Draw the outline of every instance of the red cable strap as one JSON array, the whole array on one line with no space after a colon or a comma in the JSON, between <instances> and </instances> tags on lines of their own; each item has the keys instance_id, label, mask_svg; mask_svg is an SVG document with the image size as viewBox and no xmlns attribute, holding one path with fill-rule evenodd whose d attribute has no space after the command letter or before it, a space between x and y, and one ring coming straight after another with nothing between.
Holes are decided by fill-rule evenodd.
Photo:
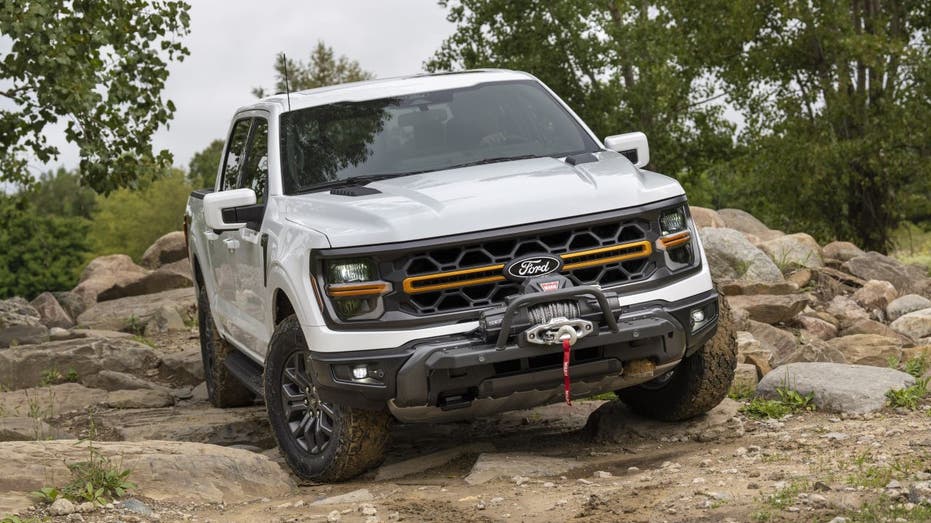
<instances>
[{"instance_id":1,"label":"red cable strap","mask_svg":"<svg viewBox=\"0 0 931 523\"><path fill-rule=\"evenodd\" d=\"M562 366L564 382L564 396L566 404L570 406L572 405L571 400L571 385L569 372L570 356L571 345L569 339L565 339L562 341L563 355L563 364Z\"/></svg>"}]
</instances>

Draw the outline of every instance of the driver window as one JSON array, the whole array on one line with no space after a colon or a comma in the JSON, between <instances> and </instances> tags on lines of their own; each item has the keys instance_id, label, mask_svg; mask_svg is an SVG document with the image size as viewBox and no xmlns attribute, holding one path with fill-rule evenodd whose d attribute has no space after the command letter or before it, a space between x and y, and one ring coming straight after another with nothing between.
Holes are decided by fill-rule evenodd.
<instances>
[{"instance_id":1,"label":"driver window","mask_svg":"<svg viewBox=\"0 0 931 523\"><path fill-rule=\"evenodd\" d=\"M251 122L251 118L239 119L235 124L230 135L228 146L223 165L221 184L219 190L228 190L236 188L242 164L243 156Z\"/></svg>"},{"instance_id":2,"label":"driver window","mask_svg":"<svg viewBox=\"0 0 931 523\"><path fill-rule=\"evenodd\" d=\"M268 170L268 122L262 118L255 118L243 167L241 181L238 188L251 188L256 193L256 200L258 204L264 203L267 190Z\"/></svg>"}]
</instances>

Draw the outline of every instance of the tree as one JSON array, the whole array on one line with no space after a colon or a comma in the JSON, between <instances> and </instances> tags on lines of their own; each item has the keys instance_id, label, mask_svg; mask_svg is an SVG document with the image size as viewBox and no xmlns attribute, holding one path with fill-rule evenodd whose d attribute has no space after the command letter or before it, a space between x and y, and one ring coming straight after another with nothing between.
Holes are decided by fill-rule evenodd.
<instances>
[{"instance_id":1,"label":"tree","mask_svg":"<svg viewBox=\"0 0 931 523\"><path fill-rule=\"evenodd\" d=\"M276 75L275 93L284 93L288 86L292 92L343 83L367 80L374 78L373 74L362 69L359 63L355 60L351 60L344 55L336 57L332 47L327 46L323 41L318 41L307 63L286 58L283 52L276 56L274 67ZM269 94L263 87L256 87L252 92L257 98L263 98ZM285 81L286 75L288 79L287 86Z\"/></svg>"},{"instance_id":2,"label":"tree","mask_svg":"<svg viewBox=\"0 0 931 523\"><path fill-rule=\"evenodd\" d=\"M135 190L123 189L114 192L107 196L98 196L97 209L94 215L94 226L89 235L94 256L119 253L126 254L139 261L145 250L157 239L168 232L180 230L186 204L191 188L187 182L183 170L171 169L160 177L145 186Z\"/></svg>"},{"instance_id":3,"label":"tree","mask_svg":"<svg viewBox=\"0 0 931 523\"><path fill-rule=\"evenodd\" d=\"M702 66L701 51L695 43L684 38L684 29L677 26L667 10L647 2L597 0L592 2L513 0L441 0L440 4L449 9L448 20L456 25L456 31L424 65L430 71L499 67L528 71L542 80L573 107L599 136L639 130L648 135L653 153L651 167L679 177L688 183L714 162L731 154L733 126L724 120L722 107L712 102L721 96L713 82L709 82Z\"/></svg>"},{"instance_id":4,"label":"tree","mask_svg":"<svg viewBox=\"0 0 931 523\"><path fill-rule=\"evenodd\" d=\"M0 195L0 243L3 247L0 251L0 297L21 296L30 299L45 291L68 290L75 285L89 249L87 237L90 226L88 219L72 216L61 216L37 211L27 194Z\"/></svg>"},{"instance_id":5,"label":"tree","mask_svg":"<svg viewBox=\"0 0 931 523\"><path fill-rule=\"evenodd\" d=\"M29 207L38 214L91 219L96 206L96 193L88 187L81 185L79 173L60 168L54 172L50 171L42 174L36 184L23 194L33 204Z\"/></svg>"},{"instance_id":6,"label":"tree","mask_svg":"<svg viewBox=\"0 0 931 523\"><path fill-rule=\"evenodd\" d=\"M152 135L170 120L175 110L173 103L161 96L168 74L167 63L189 54L179 39L187 34L189 25L188 4L173 0L124 0L117 2L34 0L0 3L0 34L11 41L10 51L0 55L0 97L5 99L0 110L0 181L30 185L33 181L27 163L34 158L41 162L48 162L57 158L60 151L46 140L46 129L60 120L66 123L65 138L80 149L80 171L83 182L99 192L106 193L120 187L132 186L142 177L170 164L171 156L167 151L153 152L151 144Z\"/></svg>"},{"instance_id":7,"label":"tree","mask_svg":"<svg viewBox=\"0 0 931 523\"><path fill-rule=\"evenodd\" d=\"M780 0L764 2L717 0L699 5L683 1L673 9L674 19L707 45L706 67L720 74L730 98L748 122L740 141L747 152L723 168L740 174L737 196L775 226L810 229L822 238L850 239L865 248L885 252L891 245L891 232L904 218L927 219L931 216L928 194L931 187L931 47L931 19L927 2L912 0L865 0L816 2Z\"/></svg>"},{"instance_id":8,"label":"tree","mask_svg":"<svg viewBox=\"0 0 931 523\"><path fill-rule=\"evenodd\" d=\"M211 188L215 186L219 165L224 147L224 140L217 139L213 141L203 150L195 154L192 158L189 164L188 177L188 182L195 188Z\"/></svg>"}]
</instances>

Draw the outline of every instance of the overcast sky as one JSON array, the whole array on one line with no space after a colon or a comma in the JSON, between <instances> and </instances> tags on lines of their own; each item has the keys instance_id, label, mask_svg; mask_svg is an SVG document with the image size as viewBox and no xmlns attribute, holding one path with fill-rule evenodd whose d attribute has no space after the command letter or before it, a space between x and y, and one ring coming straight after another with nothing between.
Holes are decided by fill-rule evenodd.
<instances>
[{"instance_id":1,"label":"overcast sky","mask_svg":"<svg viewBox=\"0 0 931 523\"><path fill-rule=\"evenodd\" d=\"M365 0L309 1L263 0L259 2L244 2L225 0L191 0L191 32L185 41L191 53L183 62L169 64L170 74L164 95L176 104L177 110L168 130L162 129L155 138L155 150L167 149L174 154L174 164L186 167L191 157L215 139L223 138L234 110L254 100L250 90L257 86L274 87L273 63L276 53L283 51L291 58L305 61L315 43L321 39L336 52L357 60L363 68L381 78L421 72L423 63L453 31L453 26L445 18L446 12L433 0ZM63 151L60 159L52 164L75 168L79 160L77 148L66 143L60 128L50 129L49 139Z\"/></svg>"}]
</instances>

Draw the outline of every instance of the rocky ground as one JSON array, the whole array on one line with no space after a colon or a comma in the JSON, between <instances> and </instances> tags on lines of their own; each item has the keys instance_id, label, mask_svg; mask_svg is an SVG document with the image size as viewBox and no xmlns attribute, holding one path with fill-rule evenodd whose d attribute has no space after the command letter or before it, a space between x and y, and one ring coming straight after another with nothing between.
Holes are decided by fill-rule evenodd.
<instances>
[{"instance_id":1,"label":"rocky ground","mask_svg":"<svg viewBox=\"0 0 931 523\"><path fill-rule=\"evenodd\" d=\"M262 406L223 410L211 408L206 398L194 319L195 302L180 232L162 238L146 254L140 267L124 256L108 256L92 262L74 291L0 302L0 521L500 521L727 521L923 521L931 519L931 411L924 392L931 369L931 281L924 270L839 242L820 246L806 235L774 232L742 211L693 209L714 275L736 315L740 358L732 397L707 415L686 423L660 423L638 418L617 401L587 401L544 407L466 423L427 426L395 425L389 457L382 467L348 483L325 485L302 484L290 474L274 446ZM64 485L72 479L71 465L90 461L129 472L135 486L121 500L101 505L42 501L29 493L45 487Z\"/></svg>"}]
</instances>

